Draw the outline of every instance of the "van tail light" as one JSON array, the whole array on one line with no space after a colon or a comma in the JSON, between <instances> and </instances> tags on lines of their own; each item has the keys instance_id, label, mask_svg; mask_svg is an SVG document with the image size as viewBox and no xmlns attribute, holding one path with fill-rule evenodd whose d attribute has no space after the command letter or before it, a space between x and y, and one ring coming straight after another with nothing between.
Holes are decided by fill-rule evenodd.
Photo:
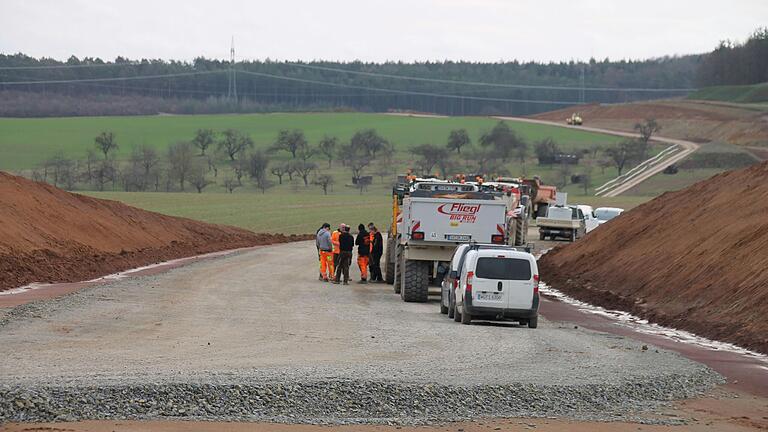
<instances>
[{"instance_id":1,"label":"van tail light","mask_svg":"<svg viewBox=\"0 0 768 432\"><path fill-rule=\"evenodd\" d=\"M504 242L504 235L499 234L495 234L491 236L491 243L494 244L503 244Z\"/></svg>"},{"instance_id":2,"label":"van tail light","mask_svg":"<svg viewBox=\"0 0 768 432\"><path fill-rule=\"evenodd\" d=\"M466 294L470 296L471 298L472 292L472 286L473 282L474 272L470 271L468 273L467 271L466 286Z\"/></svg>"},{"instance_id":3,"label":"van tail light","mask_svg":"<svg viewBox=\"0 0 768 432\"><path fill-rule=\"evenodd\" d=\"M534 295L538 295L539 293L539 276L540 275L536 274L533 276L534 284Z\"/></svg>"},{"instance_id":4,"label":"van tail light","mask_svg":"<svg viewBox=\"0 0 768 432\"><path fill-rule=\"evenodd\" d=\"M418 231L419 232L416 231L412 232L411 238L414 240L424 240L425 236L424 232Z\"/></svg>"}]
</instances>

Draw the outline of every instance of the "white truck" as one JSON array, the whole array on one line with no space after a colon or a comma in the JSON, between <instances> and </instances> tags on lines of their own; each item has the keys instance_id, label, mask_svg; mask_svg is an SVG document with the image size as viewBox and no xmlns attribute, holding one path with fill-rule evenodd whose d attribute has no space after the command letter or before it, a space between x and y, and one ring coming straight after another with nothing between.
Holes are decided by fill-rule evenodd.
<instances>
[{"instance_id":1,"label":"white truck","mask_svg":"<svg viewBox=\"0 0 768 432\"><path fill-rule=\"evenodd\" d=\"M386 278L393 283L395 292L400 294L405 302L426 302L428 298L428 288L431 281L439 281L448 270L450 260L457 245L471 241L504 245L507 241L507 205L504 201L496 200L492 194L481 192L477 185L458 183L434 182L415 182L402 192L402 199L396 192L393 207L393 223L390 229L386 259Z\"/></svg>"},{"instance_id":2,"label":"white truck","mask_svg":"<svg viewBox=\"0 0 768 432\"><path fill-rule=\"evenodd\" d=\"M559 237L566 238L572 242L586 234L586 229L585 218L582 210L577 206L561 206L549 206L546 217L539 217L537 221L540 240L546 240L547 236L554 240Z\"/></svg>"}]
</instances>

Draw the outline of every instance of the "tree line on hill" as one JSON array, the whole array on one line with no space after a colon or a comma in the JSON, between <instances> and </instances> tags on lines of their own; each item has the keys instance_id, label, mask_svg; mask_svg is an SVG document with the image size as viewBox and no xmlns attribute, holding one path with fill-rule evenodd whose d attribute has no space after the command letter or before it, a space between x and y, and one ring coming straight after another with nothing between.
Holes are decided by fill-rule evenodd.
<instances>
[{"instance_id":1,"label":"tree line on hill","mask_svg":"<svg viewBox=\"0 0 768 432\"><path fill-rule=\"evenodd\" d=\"M751 34L745 42L741 43L727 40L721 42L715 50L703 58L697 74L697 85L702 86L735 85L747 85L768 82L768 27L758 29Z\"/></svg>"},{"instance_id":2,"label":"tree line on hill","mask_svg":"<svg viewBox=\"0 0 768 432\"><path fill-rule=\"evenodd\" d=\"M585 87L584 101L611 103L683 95L679 92L638 92L629 88L691 88L700 57L695 55L644 60L592 60L582 63L572 61L555 63L522 62L484 63L463 62L373 63L242 61L235 63L238 98L230 97L230 62L201 58L186 62L145 59L136 61L119 57L112 62L90 57L80 59L74 56L63 62L47 58L36 59L22 54L0 55L0 67L57 67L53 69L3 69L3 82L63 81L122 78L176 74L187 74L181 76L135 80L17 85L0 85L0 116L35 116L127 113L132 114L178 113L349 110L369 112L385 112L389 110L405 110L453 115L528 114L550 110L581 102L582 73ZM509 85L520 87L503 87L478 83ZM417 79L398 79L391 76L412 77ZM474 86L453 81L475 82Z\"/></svg>"},{"instance_id":3,"label":"tree line on hill","mask_svg":"<svg viewBox=\"0 0 768 432\"><path fill-rule=\"evenodd\" d=\"M598 167L604 172L606 168L615 167L619 176L626 167L647 159L652 135L661 129L654 119L649 119L636 125L640 138L627 140L605 148L596 145L574 153L563 152L557 142L549 138L530 144L502 121L480 136L475 147L466 129L452 130L444 144L425 143L412 146L407 150L412 157L408 161L398 160L394 144L372 129L358 130L346 143L334 136L326 135L315 144L310 143L301 129L281 130L268 148L257 148L251 136L235 129L219 131L204 128L198 129L190 140L173 143L163 153L148 145L135 146L126 160L116 159L116 153L120 146L114 133L106 130L94 138L94 144L82 160L72 159L59 152L31 171L30 178L70 190L75 189L172 192L177 191L194 191L201 193L210 186L217 185L232 193L249 181L264 193L273 186L295 181L304 187L317 186L327 195L338 179L330 171L335 163L350 173L350 185L363 193L372 182L374 174L384 183L391 180L403 164L419 175L450 178L456 173L470 173L490 178L513 175L527 176L527 162L534 156L540 166L557 166L554 183L561 187L574 183L582 184L586 195L591 185L592 169ZM521 172L510 172L511 162L517 163ZM587 163L580 164L581 158L588 158Z\"/></svg>"}]
</instances>

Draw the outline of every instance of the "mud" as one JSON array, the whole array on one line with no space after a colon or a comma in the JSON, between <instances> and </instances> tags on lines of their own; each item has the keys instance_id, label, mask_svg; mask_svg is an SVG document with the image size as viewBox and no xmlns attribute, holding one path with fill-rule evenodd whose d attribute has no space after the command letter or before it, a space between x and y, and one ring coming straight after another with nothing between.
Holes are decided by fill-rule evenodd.
<instances>
[{"instance_id":1,"label":"mud","mask_svg":"<svg viewBox=\"0 0 768 432\"><path fill-rule=\"evenodd\" d=\"M540 271L550 285L574 298L611 309L622 310L668 327L683 329L716 340L726 341L763 353L768 353L768 257L765 251L768 237L768 162L742 170L723 173L683 190L665 194L626 213L592 232L581 241L554 249L540 259Z\"/></svg>"},{"instance_id":2,"label":"mud","mask_svg":"<svg viewBox=\"0 0 768 432\"><path fill-rule=\"evenodd\" d=\"M76 282L160 262L217 251L307 239L307 236L287 236L276 234L258 234L238 228L216 225L140 210L115 201L101 200L63 191L47 184L33 182L23 178L0 172L0 291L38 282Z\"/></svg>"}]
</instances>

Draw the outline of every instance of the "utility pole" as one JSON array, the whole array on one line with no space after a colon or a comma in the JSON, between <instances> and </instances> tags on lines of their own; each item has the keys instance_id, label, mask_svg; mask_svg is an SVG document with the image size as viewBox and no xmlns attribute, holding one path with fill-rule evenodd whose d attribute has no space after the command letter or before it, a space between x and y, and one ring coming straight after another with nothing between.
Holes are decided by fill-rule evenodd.
<instances>
[{"instance_id":1,"label":"utility pole","mask_svg":"<svg viewBox=\"0 0 768 432\"><path fill-rule=\"evenodd\" d=\"M229 75L228 92L228 98L230 99L234 98L235 101L237 101L237 86L236 82L235 59L235 54L234 37L232 37L230 55Z\"/></svg>"}]
</instances>

